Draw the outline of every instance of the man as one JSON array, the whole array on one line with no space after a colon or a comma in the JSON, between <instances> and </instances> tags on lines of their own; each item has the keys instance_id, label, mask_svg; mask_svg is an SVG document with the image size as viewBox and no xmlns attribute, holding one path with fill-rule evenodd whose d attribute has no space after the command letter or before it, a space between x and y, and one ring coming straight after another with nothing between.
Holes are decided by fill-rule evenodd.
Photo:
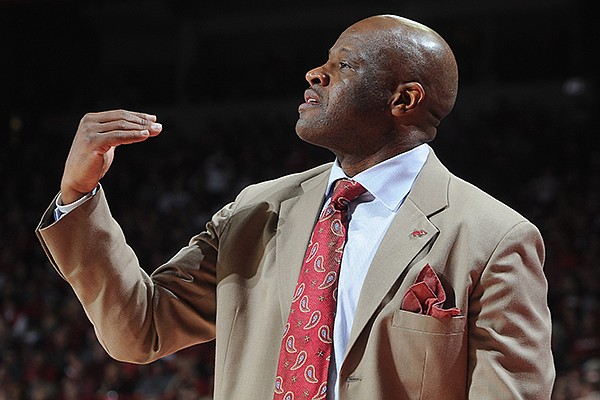
<instances>
[{"instance_id":1,"label":"man","mask_svg":"<svg viewBox=\"0 0 600 400\"><path fill-rule=\"evenodd\" d=\"M337 162L246 188L207 223L207 229L149 277L144 273L110 213L99 181L111 165L115 146L142 141L161 132L155 116L119 110L85 115L78 129L65 166L59 196L44 216L37 233L54 267L73 286L105 349L118 360L147 363L185 347L217 337L215 399L322 398L341 399L549 399L554 376L550 342L550 316L546 301L547 286L542 270L544 250L539 231L521 215L448 172L426 143L435 137L439 123L452 110L457 92L458 75L454 55L444 40L431 29L407 19L386 15L363 19L343 32L330 51L328 61L305 75L310 86L300 108L296 131L303 140L333 151ZM321 342L308 335L303 338L289 334L296 317L319 302L299 304L305 285L301 281L315 249L317 226L338 206L338 178L353 178L346 186L361 186L357 199L347 199L339 221L349 221L341 245L329 243L342 266L318 287L336 282L333 327L323 326ZM316 379L313 366L295 370L307 360L303 356L327 358L325 378ZM319 384L319 393L290 388L298 378ZM304 351L304 341L320 345L317 355ZM323 343L334 342L329 356L323 357ZM286 351L296 357L296 365L286 361Z\"/></svg>"}]
</instances>

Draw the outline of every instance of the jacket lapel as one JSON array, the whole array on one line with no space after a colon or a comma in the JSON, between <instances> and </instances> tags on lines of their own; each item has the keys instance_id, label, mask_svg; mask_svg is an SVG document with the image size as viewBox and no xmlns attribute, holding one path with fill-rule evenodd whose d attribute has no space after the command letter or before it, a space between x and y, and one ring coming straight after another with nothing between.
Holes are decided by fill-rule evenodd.
<instances>
[{"instance_id":1,"label":"jacket lapel","mask_svg":"<svg viewBox=\"0 0 600 400\"><path fill-rule=\"evenodd\" d=\"M407 198L398 211L379 247L367 274L358 303L356 313L348 343L348 354L352 349L353 345L378 309L387 303L386 296L395 294L393 289L397 289L405 271L424 256L433 243L439 232L438 228L429 220L430 216L447 207L447 191L449 180L449 173L431 150L427 160Z\"/></svg>"},{"instance_id":2,"label":"jacket lapel","mask_svg":"<svg viewBox=\"0 0 600 400\"><path fill-rule=\"evenodd\" d=\"M321 209L330 170L329 168L320 174L302 183L301 188L298 195L285 200L281 203L277 229L276 254L278 269L278 282L280 303L283 321L287 320L292 297L311 233L317 217Z\"/></svg>"}]
</instances>

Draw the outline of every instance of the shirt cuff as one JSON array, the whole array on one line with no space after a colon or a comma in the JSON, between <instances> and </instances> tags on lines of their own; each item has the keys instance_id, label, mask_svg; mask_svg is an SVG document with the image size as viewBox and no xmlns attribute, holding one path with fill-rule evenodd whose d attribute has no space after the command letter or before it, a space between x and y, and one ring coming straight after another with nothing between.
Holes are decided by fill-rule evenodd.
<instances>
[{"instance_id":1,"label":"shirt cuff","mask_svg":"<svg viewBox=\"0 0 600 400\"><path fill-rule=\"evenodd\" d=\"M96 187L93 191L88 193L81 198L74 202L69 204L65 205L60 204L61 196L57 196L55 203L56 207L54 210L54 217L55 221L57 221L70 212L75 209L97 193L98 187Z\"/></svg>"}]
</instances>

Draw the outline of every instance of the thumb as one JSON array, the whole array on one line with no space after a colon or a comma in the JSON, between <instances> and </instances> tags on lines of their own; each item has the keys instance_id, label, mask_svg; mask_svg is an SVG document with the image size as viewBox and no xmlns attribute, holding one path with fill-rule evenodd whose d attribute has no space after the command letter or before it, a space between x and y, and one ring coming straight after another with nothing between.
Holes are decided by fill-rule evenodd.
<instances>
[{"instance_id":1,"label":"thumb","mask_svg":"<svg viewBox=\"0 0 600 400\"><path fill-rule=\"evenodd\" d=\"M104 177L107 172L112 164L113 160L114 160L115 146L111 146L107 152L103 154L103 163L101 171L100 178Z\"/></svg>"}]
</instances>

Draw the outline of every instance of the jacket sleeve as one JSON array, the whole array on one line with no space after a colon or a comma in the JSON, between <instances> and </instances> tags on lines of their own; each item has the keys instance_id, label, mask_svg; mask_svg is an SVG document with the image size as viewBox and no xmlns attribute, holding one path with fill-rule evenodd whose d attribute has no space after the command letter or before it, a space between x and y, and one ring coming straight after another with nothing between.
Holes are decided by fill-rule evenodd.
<instances>
[{"instance_id":1,"label":"jacket sleeve","mask_svg":"<svg viewBox=\"0 0 600 400\"><path fill-rule=\"evenodd\" d=\"M542 239L537 228L527 221L522 221L514 226L498 243L471 294L469 312L469 382L468 391L470 399L550 399L555 373L551 348L551 318L547 303L547 283L543 272L544 248Z\"/></svg>"},{"instance_id":2,"label":"jacket sleeve","mask_svg":"<svg viewBox=\"0 0 600 400\"><path fill-rule=\"evenodd\" d=\"M55 223L52 216L53 204L45 213L36 233L49 259L60 275L70 284L93 325L99 341L110 355L117 360L138 363L147 363L186 347L213 339L215 335L216 293L216 263L219 233L230 212L230 206L224 208L213 217L206 230L195 237L169 261L160 267L150 276L141 268L134 252L127 244L121 228L112 217L102 188L96 195Z\"/></svg>"}]
</instances>

